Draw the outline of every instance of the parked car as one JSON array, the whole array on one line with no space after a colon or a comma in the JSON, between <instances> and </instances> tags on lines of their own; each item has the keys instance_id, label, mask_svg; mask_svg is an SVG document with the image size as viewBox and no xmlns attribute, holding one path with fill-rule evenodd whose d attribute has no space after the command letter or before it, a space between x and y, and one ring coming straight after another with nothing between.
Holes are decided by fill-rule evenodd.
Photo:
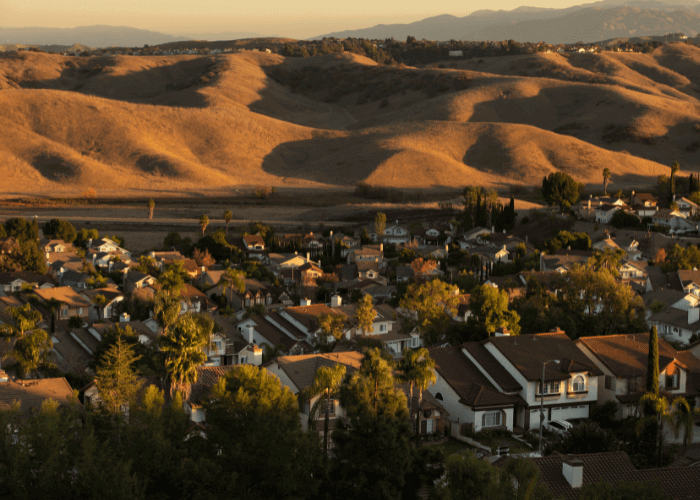
<instances>
[{"instance_id":1,"label":"parked car","mask_svg":"<svg viewBox=\"0 0 700 500\"><path fill-rule=\"evenodd\" d=\"M552 420L544 424L544 428L549 431L559 434L566 434L569 430L573 428L573 424L565 420Z\"/></svg>"}]
</instances>

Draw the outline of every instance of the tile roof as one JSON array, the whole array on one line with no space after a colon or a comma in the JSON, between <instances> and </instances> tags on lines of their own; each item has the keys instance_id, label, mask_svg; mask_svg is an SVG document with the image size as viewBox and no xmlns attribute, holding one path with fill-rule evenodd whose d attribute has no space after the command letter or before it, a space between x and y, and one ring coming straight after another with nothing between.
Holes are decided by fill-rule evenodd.
<instances>
[{"instance_id":1,"label":"tile roof","mask_svg":"<svg viewBox=\"0 0 700 500\"><path fill-rule=\"evenodd\" d=\"M32 412L40 408L42 403L46 400L50 398L58 402L61 407L69 407L73 392L73 390L64 377L59 378L51 378L32 380L0 382L0 411L6 411L10 409L15 401L20 401L20 413L23 418L29 418Z\"/></svg>"},{"instance_id":2,"label":"tile roof","mask_svg":"<svg viewBox=\"0 0 700 500\"><path fill-rule=\"evenodd\" d=\"M253 246L257 244L265 246L265 243L263 238L259 235L245 235L247 236L243 236L243 241L249 246Z\"/></svg>"},{"instance_id":3,"label":"tile roof","mask_svg":"<svg viewBox=\"0 0 700 500\"><path fill-rule=\"evenodd\" d=\"M518 400L513 397L500 393L462 351L451 346L429 349L430 357L435 360L437 371L457 394L460 398L461 403L474 407L502 405L515 405Z\"/></svg>"},{"instance_id":4,"label":"tile roof","mask_svg":"<svg viewBox=\"0 0 700 500\"><path fill-rule=\"evenodd\" d=\"M327 366L332 367L338 364L342 364L346 366L348 374L355 370L359 369L364 355L356 351L345 352L278 357L268 362L264 367L269 365L275 363L284 371L300 392L313 384L313 380L316 372L320 366Z\"/></svg>"},{"instance_id":5,"label":"tile roof","mask_svg":"<svg viewBox=\"0 0 700 500\"><path fill-rule=\"evenodd\" d=\"M317 328L317 318L322 314L332 314L336 311L324 304L314 304L307 306L297 306L284 309L284 311L294 318L297 321L306 327L309 332L314 332Z\"/></svg>"},{"instance_id":6,"label":"tile roof","mask_svg":"<svg viewBox=\"0 0 700 500\"><path fill-rule=\"evenodd\" d=\"M35 289L33 292L45 301L49 301L54 298L58 301L71 307L89 307L91 304L70 287L64 286L65 287L60 287L45 289Z\"/></svg>"},{"instance_id":7,"label":"tile roof","mask_svg":"<svg viewBox=\"0 0 700 500\"><path fill-rule=\"evenodd\" d=\"M583 476L582 483L583 487L600 482L605 482L615 485L621 482L646 482L654 479L659 487L671 500L697 498L700 490L700 467L689 467L636 470L625 451L610 452L567 456L558 453L545 457L531 459L541 472L540 480L546 484L555 497L571 500L577 500L579 496L579 489L572 488L563 475L563 461L567 458L579 458L583 463Z\"/></svg>"},{"instance_id":8,"label":"tile roof","mask_svg":"<svg viewBox=\"0 0 700 500\"><path fill-rule=\"evenodd\" d=\"M93 358L68 332L62 331L58 331L52 334L53 345L53 349L58 356L56 356L56 363L59 369L65 372L71 372L77 374L84 373Z\"/></svg>"},{"instance_id":9,"label":"tile roof","mask_svg":"<svg viewBox=\"0 0 700 500\"><path fill-rule=\"evenodd\" d=\"M278 312L270 312L265 315L265 318L268 319L277 324L292 335L293 335L299 340L306 340L306 334L297 327L291 323Z\"/></svg>"},{"instance_id":10,"label":"tile roof","mask_svg":"<svg viewBox=\"0 0 700 500\"><path fill-rule=\"evenodd\" d=\"M226 366L203 366L197 367L197 382L190 387L190 393L187 402L192 406L201 406L204 400L209 394L221 376L224 376L236 366L234 365L228 365Z\"/></svg>"},{"instance_id":11,"label":"tile roof","mask_svg":"<svg viewBox=\"0 0 700 500\"><path fill-rule=\"evenodd\" d=\"M28 283L36 283L37 285L41 285L54 282L46 275L41 275L28 271L16 271L14 272L0 272L0 284L8 284L18 279L19 279Z\"/></svg>"},{"instance_id":12,"label":"tile roof","mask_svg":"<svg viewBox=\"0 0 700 500\"><path fill-rule=\"evenodd\" d=\"M678 270L677 275L680 282L685 286L690 285L688 284L694 283L700 286L700 271L696 270Z\"/></svg>"},{"instance_id":13,"label":"tile roof","mask_svg":"<svg viewBox=\"0 0 700 500\"><path fill-rule=\"evenodd\" d=\"M645 375L647 370L647 364L649 333L639 333L637 334L626 334L592 337L582 337L576 340L585 346L616 376L622 378L631 378ZM669 343L659 336L659 367L661 371L675 359L681 361L678 353ZM689 357L685 360L694 366L700 367L693 359Z\"/></svg>"},{"instance_id":14,"label":"tile roof","mask_svg":"<svg viewBox=\"0 0 700 500\"><path fill-rule=\"evenodd\" d=\"M660 323L677 327L695 332L700 330L700 322L695 321L692 325L688 321L688 311L677 309L672 307L668 307L658 313L652 315L648 320L649 323Z\"/></svg>"},{"instance_id":15,"label":"tile roof","mask_svg":"<svg viewBox=\"0 0 700 500\"><path fill-rule=\"evenodd\" d=\"M308 343L298 338L296 340L292 338L284 332L261 316L258 315L249 317L256 323L255 330L257 332L274 346L283 345L288 353L295 345L299 345L306 350L314 350Z\"/></svg>"},{"instance_id":16,"label":"tile roof","mask_svg":"<svg viewBox=\"0 0 700 500\"><path fill-rule=\"evenodd\" d=\"M484 346L481 342L470 342L462 345L462 349L466 350L474 359L478 365L482 367L501 388L506 392L513 392L521 390L523 388L514 378L495 358Z\"/></svg>"},{"instance_id":17,"label":"tile roof","mask_svg":"<svg viewBox=\"0 0 700 500\"><path fill-rule=\"evenodd\" d=\"M569 337L563 332L552 332L530 335L492 337L482 342L486 345L491 344L503 354L510 362L527 380L537 381L542 379L542 365L546 360L556 359L560 360L560 364L550 363L546 366L545 380L563 380L569 378L569 372L586 371L594 375L602 375L601 371L583 353Z\"/></svg>"},{"instance_id":18,"label":"tile roof","mask_svg":"<svg viewBox=\"0 0 700 500\"><path fill-rule=\"evenodd\" d=\"M70 331L71 336L77 341L79 341L91 351L93 355L96 353L99 342L96 337L85 328L77 328Z\"/></svg>"}]
</instances>

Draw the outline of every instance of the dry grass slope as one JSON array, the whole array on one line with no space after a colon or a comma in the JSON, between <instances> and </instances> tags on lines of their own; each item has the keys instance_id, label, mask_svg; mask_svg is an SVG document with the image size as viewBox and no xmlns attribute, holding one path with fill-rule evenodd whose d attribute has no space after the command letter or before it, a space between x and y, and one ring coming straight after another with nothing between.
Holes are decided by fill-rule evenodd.
<instances>
[{"instance_id":1,"label":"dry grass slope","mask_svg":"<svg viewBox=\"0 0 700 500\"><path fill-rule=\"evenodd\" d=\"M582 182L599 184L602 168L609 167L618 186L650 183L676 159L685 171L700 171L700 50L689 45L668 45L648 54L611 53L570 55L539 54L465 61L438 68L383 67L365 58L348 54L299 59L250 51L221 56L117 57L76 58L29 52L0 57L0 174L5 181L2 195L76 195L91 187L103 196L207 195L256 184L297 187L351 187L359 181L402 188L451 188L473 183L502 189L512 185L538 185L544 175L557 170L566 171Z\"/></svg>"}]
</instances>

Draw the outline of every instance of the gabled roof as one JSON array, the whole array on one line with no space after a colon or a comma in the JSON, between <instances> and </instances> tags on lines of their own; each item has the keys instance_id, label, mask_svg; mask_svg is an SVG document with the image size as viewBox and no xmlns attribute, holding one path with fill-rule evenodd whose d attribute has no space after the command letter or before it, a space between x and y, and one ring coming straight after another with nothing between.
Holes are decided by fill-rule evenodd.
<instances>
[{"instance_id":1,"label":"gabled roof","mask_svg":"<svg viewBox=\"0 0 700 500\"><path fill-rule=\"evenodd\" d=\"M646 375L647 365L649 333L639 333L590 337L582 337L576 340L585 346L616 376L620 378L632 378ZM675 358L680 361L679 355L674 348L660 336L658 340L659 354L659 368L662 372Z\"/></svg>"},{"instance_id":2,"label":"gabled roof","mask_svg":"<svg viewBox=\"0 0 700 500\"><path fill-rule=\"evenodd\" d=\"M483 341L484 345L492 344L528 381L539 381L542 377L542 366L544 362L553 359L560 360L560 364L550 363L546 366L545 375L545 380L564 380L569 378L571 372L588 372L593 375L602 375L601 371L590 361L569 337L563 332L551 332L531 335L492 337ZM569 360L576 362L568 367L564 364Z\"/></svg>"},{"instance_id":3,"label":"gabled roof","mask_svg":"<svg viewBox=\"0 0 700 500\"><path fill-rule=\"evenodd\" d=\"M493 356L480 342L470 342L462 345L462 349L466 350L474 359L478 365L482 367L503 391L508 392L520 391L522 387L515 379Z\"/></svg>"},{"instance_id":4,"label":"gabled roof","mask_svg":"<svg viewBox=\"0 0 700 500\"><path fill-rule=\"evenodd\" d=\"M5 411L10 410L15 401L20 401L20 415L24 418L29 418L34 410L38 410L44 401L50 398L58 402L61 407L66 407L70 405L73 393L72 389L64 377L59 378L52 378L17 381L0 382L0 411Z\"/></svg>"},{"instance_id":5,"label":"gabled roof","mask_svg":"<svg viewBox=\"0 0 700 500\"><path fill-rule=\"evenodd\" d=\"M249 235L243 236L243 241L249 246L260 245L265 246L265 244L264 240L262 236L255 234L257 235Z\"/></svg>"},{"instance_id":6,"label":"gabled roof","mask_svg":"<svg viewBox=\"0 0 700 500\"><path fill-rule=\"evenodd\" d=\"M217 382L220 377L224 376L236 366L234 365L228 365L226 366L201 366L197 367L197 382L191 386L191 390L187 402L193 407L201 406L204 400L210 393L213 387Z\"/></svg>"},{"instance_id":7,"label":"gabled roof","mask_svg":"<svg viewBox=\"0 0 700 500\"><path fill-rule=\"evenodd\" d=\"M48 301L55 299L58 301L71 307L89 307L91 304L70 287L65 286L46 289L35 289L33 292L43 300Z\"/></svg>"},{"instance_id":8,"label":"gabled roof","mask_svg":"<svg viewBox=\"0 0 700 500\"><path fill-rule=\"evenodd\" d=\"M351 373L355 370L359 369L364 355L356 351L348 351L340 353L313 354L294 356L286 356L275 358L262 366L266 367L276 363L283 370L300 392L313 384L313 380L317 370L322 366L332 367L338 364L346 365L347 373Z\"/></svg>"},{"instance_id":9,"label":"gabled roof","mask_svg":"<svg viewBox=\"0 0 700 500\"><path fill-rule=\"evenodd\" d=\"M688 311L677 309L672 307L668 307L658 313L652 315L648 320L649 323L657 323L669 325L687 330L690 330L694 332L700 330L700 322L689 323L688 318Z\"/></svg>"},{"instance_id":10,"label":"gabled roof","mask_svg":"<svg viewBox=\"0 0 700 500\"><path fill-rule=\"evenodd\" d=\"M655 302L664 303L668 306L671 306L689 295L687 292L669 289L658 289L645 293L642 297L644 303L646 307L650 307Z\"/></svg>"},{"instance_id":11,"label":"gabled roof","mask_svg":"<svg viewBox=\"0 0 700 500\"><path fill-rule=\"evenodd\" d=\"M46 283L53 283L49 277L45 275L41 275L28 271L16 271L12 272L0 272L0 284L9 284L18 279L26 282L27 283L35 283L38 285L42 285Z\"/></svg>"},{"instance_id":12,"label":"gabled roof","mask_svg":"<svg viewBox=\"0 0 700 500\"><path fill-rule=\"evenodd\" d=\"M256 325L254 328L258 333L274 346L283 345L287 353L295 346L300 345L305 351L314 350L308 343L303 340L290 338L291 337L267 320L262 316L257 315L250 317L250 320L254 321ZM294 334L294 330L290 333Z\"/></svg>"},{"instance_id":13,"label":"gabled roof","mask_svg":"<svg viewBox=\"0 0 700 500\"><path fill-rule=\"evenodd\" d=\"M283 310L306 328L310 332L316 331L317 326L317 318L322 314L334 314L336 311L324 304L315 304L307 306L299 306L287 308Z\"/></svg>"},{"instance_id":14,"label":"gabled roof","mask_svg":"<svg viewBox=\"0 0 700 500\"><path fill-rule=\"evenodd\" d=\"M449 346L429 349L430 357L435 360L436 369L441 376L460 398L459 402L472 407L494 406L501 405L514 405L519 401L517 398L500 393L460 349Z\"/></svg>"}]
</instances>

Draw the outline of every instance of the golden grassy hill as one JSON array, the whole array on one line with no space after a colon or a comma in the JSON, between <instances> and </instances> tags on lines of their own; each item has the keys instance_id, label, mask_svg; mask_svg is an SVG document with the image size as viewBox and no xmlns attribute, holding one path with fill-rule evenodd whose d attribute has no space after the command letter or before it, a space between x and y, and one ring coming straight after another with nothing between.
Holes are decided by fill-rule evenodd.
<instances>
[{"instance_id":1,"label":"golden grassy hill","mask_svg":"<svg viewBox=\"0 0 700 500\"><path fill-rule=\"evenodd\" d=\"M446 63L442 68L383 67L366 58L350 54L300 59L250 51L209 57L179 56L77 58L28 52L0 57L0 174L4 180L3 195L76 195L92 187L102 196L154 196L219 193L257 184L297 187L350 187L359 182L406 188L452 188L472 184L501 188L511 185L539 185L544 174L563 169L582 182L600 185L602 168L609 167L618 186L650 183L676 159L685 171L700 170L700 48L671 44L648 54L614 53L570 55L537 54Z\"/></svg>"}]
</instances>

